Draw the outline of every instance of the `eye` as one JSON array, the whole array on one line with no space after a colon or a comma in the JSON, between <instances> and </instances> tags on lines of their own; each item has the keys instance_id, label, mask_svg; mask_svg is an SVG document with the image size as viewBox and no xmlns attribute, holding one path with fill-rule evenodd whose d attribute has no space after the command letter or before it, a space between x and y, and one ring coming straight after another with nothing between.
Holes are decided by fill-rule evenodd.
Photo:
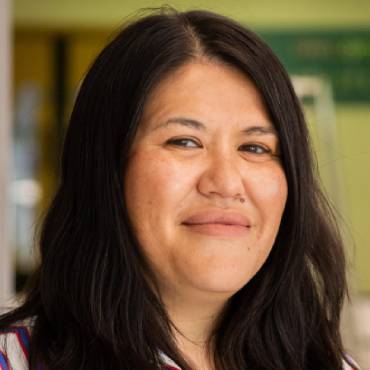
<instances>
[{"instance_id":1,"label":"eye","mask_svg":"<svg viewBox=\"0 0 370 370\"><path fill-rule=\"evenodd\" d=\"M266 154L270 154L271 152L272 151L268 148L261 145L255 144L246 144L242 145L238 148L244 148L241 150L259 155Z\"/></svg>"},{"instance_id":2,"label":"eye","mask_svg":"<svg viewBox=\"0 0 370 370\"><path fill-rule=\"evenodd\" d=\"M193 139L187 138L177 138L175 139L169 139L166 143L166 144L188 148L194 148L201 147L201 146L198 142Z\"/></svg>"}]
</instances>

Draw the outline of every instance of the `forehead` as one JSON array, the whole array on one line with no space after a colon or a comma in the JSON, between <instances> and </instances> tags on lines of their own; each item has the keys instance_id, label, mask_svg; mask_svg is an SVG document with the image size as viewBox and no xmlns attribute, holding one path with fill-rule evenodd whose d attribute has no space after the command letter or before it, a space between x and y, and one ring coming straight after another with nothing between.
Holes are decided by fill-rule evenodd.
<instances>
[{"instance_id":1,"label":"forehead","mask_svg":"<svg viewBox=\"0 0 370 370\"><path fill-rule=\"evenodd\" d=\"M268 126L273 126L266 110L260 93L251 80L235 68L220 64L201 62L191 62L182 66L170 74L155 87L148 97L144 107L142 122L144 126L151 126L161 119L165 119L172 115L190 115L196 117L201 121L208 123L222 121L246 123L246 120L256 123L262 123Z\"/></svg>"}]
</instances>

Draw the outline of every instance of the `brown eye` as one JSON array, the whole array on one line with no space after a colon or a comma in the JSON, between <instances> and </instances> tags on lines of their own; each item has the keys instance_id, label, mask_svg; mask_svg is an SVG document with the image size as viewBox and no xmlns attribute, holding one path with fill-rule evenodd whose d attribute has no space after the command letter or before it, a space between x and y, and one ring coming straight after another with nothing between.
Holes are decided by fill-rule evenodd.
<instances>
[{"instance_id":1,"label":"brown eye","mask_svg":"<svg viewBox=\"0 0 370 370\"><path fill-rule=\"evenodd\" d=\"M179 138L177 139L171 139L166 142L166 143L170 145L183 147L188 148L192 148L201 147L195 140L188 138Z\"/></svg>"},{"instance_id":2,"label":"brown eye","mask_svg":"<svg viewBox=\"0 0 370 370\"><path fill-rule=\"evenodd\" d=\"M260 145L254 144L245 144L240 147L240 148L244 148L241 150L248 152L253 153L258 155L271 153L271 151L270 149Z\"/></svg>"}]
</instances>

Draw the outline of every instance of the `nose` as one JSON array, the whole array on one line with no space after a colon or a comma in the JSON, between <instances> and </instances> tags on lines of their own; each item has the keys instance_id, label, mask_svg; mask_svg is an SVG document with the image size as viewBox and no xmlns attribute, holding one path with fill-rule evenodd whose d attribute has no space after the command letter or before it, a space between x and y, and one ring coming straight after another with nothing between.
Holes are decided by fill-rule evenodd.
<instances>
[{"instance_id":1,"label":"nose","mask_svg":"<svg viewBox=\"0 0 370 370\"><path fill-rule=\"evenodd\" d=\"M202 172L198 181L198 191L202 194L208 197L212 197L217 196L221 198L230 198L232 199L238 196L242 196L245 197L245 188L242 174L237 164L237 158L232 158L232 156L223 153L219 153L216 155L210 155Z\"/></svg>"}]
</instances>

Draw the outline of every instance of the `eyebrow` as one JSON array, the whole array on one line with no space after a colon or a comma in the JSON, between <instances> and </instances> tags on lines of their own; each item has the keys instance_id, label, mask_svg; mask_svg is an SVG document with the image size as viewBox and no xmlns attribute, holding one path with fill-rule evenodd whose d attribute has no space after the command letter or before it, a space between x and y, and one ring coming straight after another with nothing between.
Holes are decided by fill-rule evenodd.
<instances>
[{"instance_id":1,"label":"eyebrow","mask_svg":"<svg viewBox=\"0 0 370 370\"><path fill-rule=\"evenodd\" d=\"M183 117L172 117L165 121L165 122L158 125L151 130L154 131L160 128L167 127L170 125L174 124L192 128L202 131L208 130L205 124L197 120L189 118ZM256 125L250 126L240 131L248 135L254 134L261 135L273 135L278 136L276 129L269 124L267 125Z\"/></svg>"}]
</instances>

